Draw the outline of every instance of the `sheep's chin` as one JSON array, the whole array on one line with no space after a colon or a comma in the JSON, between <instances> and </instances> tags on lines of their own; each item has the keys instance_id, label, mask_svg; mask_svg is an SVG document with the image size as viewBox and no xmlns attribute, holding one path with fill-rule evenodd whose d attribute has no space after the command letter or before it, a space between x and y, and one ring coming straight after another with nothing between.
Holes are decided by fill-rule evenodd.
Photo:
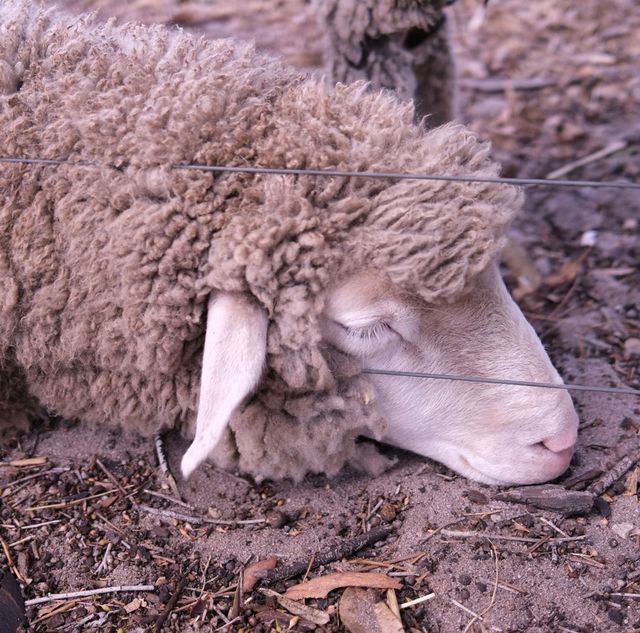
<instances>
[{"instance_id":1,"label":"sheep's chin","mask_svg":"<svg viewBox=\"0 0 640 633\"><path fill-rule=\"evenodd\" d=\"M561 458L557 458L558 464L548 466L544 468L535 467L520 473L514 470L512 465L496 463L484 464L485 460L476 457L472 455L466 455L458 453L453 457L439 460L461 475L484 484L499 486L529 485L547 482L561 475L569 465L560 463ZM500 471L505 471L509 473L506 477L501 475Z\"/></svg>"},{"instance_id":2,"label":"sheep's chin","mask_svg":"<svg viewBox=\"0 0 640 633\"><path fill-rule=\"evenodd\" d=\"M518 482L494 477L473 466L464 455L459 455L456 461L458 466L452 468L457 472L467 478L484 484L496 486L508 486Z\"/></svg>"},{"instance_id":3,"label":"sheep's chin","mask_svg":"<svg viewBox=\"0 0 640 633\"><path fill-rule=\"evenodd\" d=\"M468 479L484 484L496 486L506 486L512 484L512 482L489 475L475 467L470 463L468 459L461 454L456 454L455 457L449 457L445 459L436 459L458 474Z\"/></svg>"}]
</instances>

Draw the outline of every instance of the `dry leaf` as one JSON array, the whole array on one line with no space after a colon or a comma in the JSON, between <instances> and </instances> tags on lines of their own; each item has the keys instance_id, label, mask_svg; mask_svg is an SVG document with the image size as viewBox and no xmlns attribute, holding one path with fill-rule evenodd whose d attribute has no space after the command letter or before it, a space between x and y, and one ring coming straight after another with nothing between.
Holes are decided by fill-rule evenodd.
<instances>
[{"instance_id":1,"label":"dry leaf","mask_svg":"<svg viewBox=\"0 0 640 633\"><path fill-rule=\"evenodd\" d=\"M544 278L544 283L550 286L558 286L566 283L571 282L575 279L581 268L583 260L582 256L574 260L566 262L563 264L558 272L552 273Z\"/></svg>"},{"instance_id":2,"label":"dry leaf","mask_svg":"<svg viewBox=\"0 0 640 633\"><path fill-rule=\"evenodd\" d=\"M140 608L140 607L145 605L145 601L140 598L135 598L130 602L123 606L126 613L130 614Z\"/></svg>"},{"instance_id":3,"label":"dry leaf","mask_svg":"<svg viewBox=\"0 0 640 633\"><path fill-rule=\"evenodd\" d=\"M263 594L275 597L278 603L285 609L293 615L302 617L317 625L321 626L328 623L330 619L329 614L325 612L308 606L287 597L275 591L268 589L259 589Z\"/></svg>"},{"instance_id":4,"label":"dry leaf","mask_svg":"<svg viewBox=\"0 0 640 633\"><path fill-rule=\"evenodd\" d=\"M374 605L374 611L377 619L377 623L382 631L385 633L404 633L404 629L402 623L384 602L380 601Z\"/></svg>"},{"instance_id":5,"label":"dry leaf","mask_svg":"<svg viewBox=\"0 0 640 633\"><path fill-rule=\"evenodd\" d=\"M261 571L271 570L275 568L277 564L277 558L274 557L256 562L247 567L244 572L244 578L243 589L244 593L251 592L261 578L258 576L254 575L254 572Z\"/></svg>"},{"instance_id":6,"label":"dry leaf","mask_svg":"<svg viewBox=\"0 0 640 633\"><path fill-rule=\"evenodd\" d=\"M536 291L542 282L542 278L530 256L524 248L513 240L509 240L502 252L501 257L502 261L516 278L518 282L518 286L514 291L514 296L519 299Z\"/></svg>"},{"instance_id":7,"label":"dry leaf","mask_svg":"<svg viewBox=\"0 0 640 633\"><path fill-rule=\"evenodd\" d=\"M344 591L339 603L339 612L340 620L349 633L404 633L402 623L392 612L383 601L379 600L379 593L373 590L350 587Z\"/></svg>"},{"instance_id":8,"label":"dry leaf","mask_svg":"<svg viewBox=\"0 0 640 633\"><path fill-rule=\"evenodd\" d=\"M399 621L401 618L400 611L395 590L389 588L386 593L387 599L387 604L389 608Z\"/></svg>"},{"instance_id":9,"label":"dry leaf","mask_svg":"<svg viewBox=\"0 0 640 633\"><path fill-rule=\"evenodd\" d=\"M401 589L400 582L384 574L376 572L338 572L314 578L306 582L290 587L284 595L292 599L315 598L325 598L331 590L343 587L363 587L383 589Z\"/></svg>"}]
</instances>

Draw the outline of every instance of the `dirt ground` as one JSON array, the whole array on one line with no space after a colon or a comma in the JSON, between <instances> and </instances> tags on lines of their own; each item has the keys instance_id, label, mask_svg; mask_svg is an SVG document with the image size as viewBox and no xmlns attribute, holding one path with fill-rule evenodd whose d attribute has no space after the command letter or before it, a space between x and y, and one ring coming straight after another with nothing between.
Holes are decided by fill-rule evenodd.
<instances>
[{"instance_id":1,"label":"dirt ground","mask_svg":"<svg viewBox=\"0 0 640 633\"><path fill-rule=\"evenodd\" d=\"M573 516L495 498L505 491L466 480L431 461L388 449L399 458L396 466L375 479L349 472L331 480L315 475L296 485L286 482L255 482L205 466L187 483L177 480L181 503L158 464L153 441L56 421L4 443L0 456L0 564L6 573L0 586L0 632L9 624L10 572L23 581L25 599L103 587L138 586L139 590L64 599L26 607L32 631L246 631L455 632L459 631L602 632L640 631L640 508L637 482L640 471L640 399L632 396L574 392L581 421L579 444L569 472L555 482L568 491L590 490L597 502ZM461 0L450 9L460 80L460 118L493 142L495 156L504 163L504 175L543 178L568 165L564 178L640 181L640 14L635 1L491 0L485 10L479 0ZM526 208L513 228L514 242L525 248L536 268L532 273L517 256L505 268L505 276L567 382L640 389L640 194L637 190L529 187ZM301 565L291 578L262 583L280 593L303 579L344 571L384 572L397 581L397 589L362 591L335 589L325 597L305 600L313 610L296 614L296 606L248 586L250 573L244 572L244 593L237 588L243 568L276 557L279 568L296 561ZM400 609L401 622L377 625L386 606L373 610L377 601L404 603L433 593L432 598ZM174 474L187 442L171 435L163 441ZM605 155L571 168L571 163L605 148ZM358 549L358 539L371 530L374 542Z\"/></svg>"}]
</instances>

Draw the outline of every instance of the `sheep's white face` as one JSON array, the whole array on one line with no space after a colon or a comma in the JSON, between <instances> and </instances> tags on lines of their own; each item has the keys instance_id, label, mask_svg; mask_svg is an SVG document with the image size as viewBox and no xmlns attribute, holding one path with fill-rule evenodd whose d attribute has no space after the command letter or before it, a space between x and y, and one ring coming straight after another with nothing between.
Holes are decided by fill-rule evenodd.
<instances>
[{"instance_id":1,"label":"sheep's white face","mask_svg":"<svg viewBox=\"0 0 640 633\"><path fill-rule=\"evenodd\" d=\"M360 358L367 368L467 375L553 383L563 383L534 331L509 295L496 267L492 265L476 280L475 287L462 299L449 305L431 307L410 297L402 296L391 283L372 273L351 277L329 294L323 326L325 340L342 351ZM569 465L577 435L578 419L570 397L562 390L371 375L379 408L389 426L384 441L440 461L468 478L492 484L529 484L547 481L560 475Z\"/></svg>"},{"instance_id":2,"label":"sheep's white face","mask_svg":"<svg viewBox=\"0 0 640 633\"><path fill-rule=\"evenodd\" d=\"M368 273L353 275L328 292L321 325L325 342L362 361L364 368L453 374L554 383L563 383L543 349L542 344L509 295L501 279L496 265L490 266L474 283L474 287L456 303L435 307L401 293L385 276ZM576 439L578 420L569 395L562 390L371 375L378 408L387 421L386 442L438 460L469 478L492 484L537 483L555 478L568 467ZM234 411L259 385L265 363L268 319L263 310L243 295L222 293L209 299L200 396L194 441L182 459L182 471L187 478L217 445Z\"/></svg>"}]
</instances>

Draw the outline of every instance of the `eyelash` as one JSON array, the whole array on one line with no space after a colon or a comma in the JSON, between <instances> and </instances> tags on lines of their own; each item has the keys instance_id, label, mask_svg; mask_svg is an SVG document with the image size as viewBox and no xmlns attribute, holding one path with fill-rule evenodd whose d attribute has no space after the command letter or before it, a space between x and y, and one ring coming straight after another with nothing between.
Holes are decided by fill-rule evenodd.
<instances>
[{"instance_id":1,"label":"eyelash","mask_svg":"<svg viewBox=\"0 0 640 633\"><path fill-rule=\"evenodd\" d=\"M382 333L392 330L391 326L385 322L378 322L371 326L366 328L352 328L341 325L351 337L362 339L368 339L379 338Z\"/></svg>"}]
</instances>

